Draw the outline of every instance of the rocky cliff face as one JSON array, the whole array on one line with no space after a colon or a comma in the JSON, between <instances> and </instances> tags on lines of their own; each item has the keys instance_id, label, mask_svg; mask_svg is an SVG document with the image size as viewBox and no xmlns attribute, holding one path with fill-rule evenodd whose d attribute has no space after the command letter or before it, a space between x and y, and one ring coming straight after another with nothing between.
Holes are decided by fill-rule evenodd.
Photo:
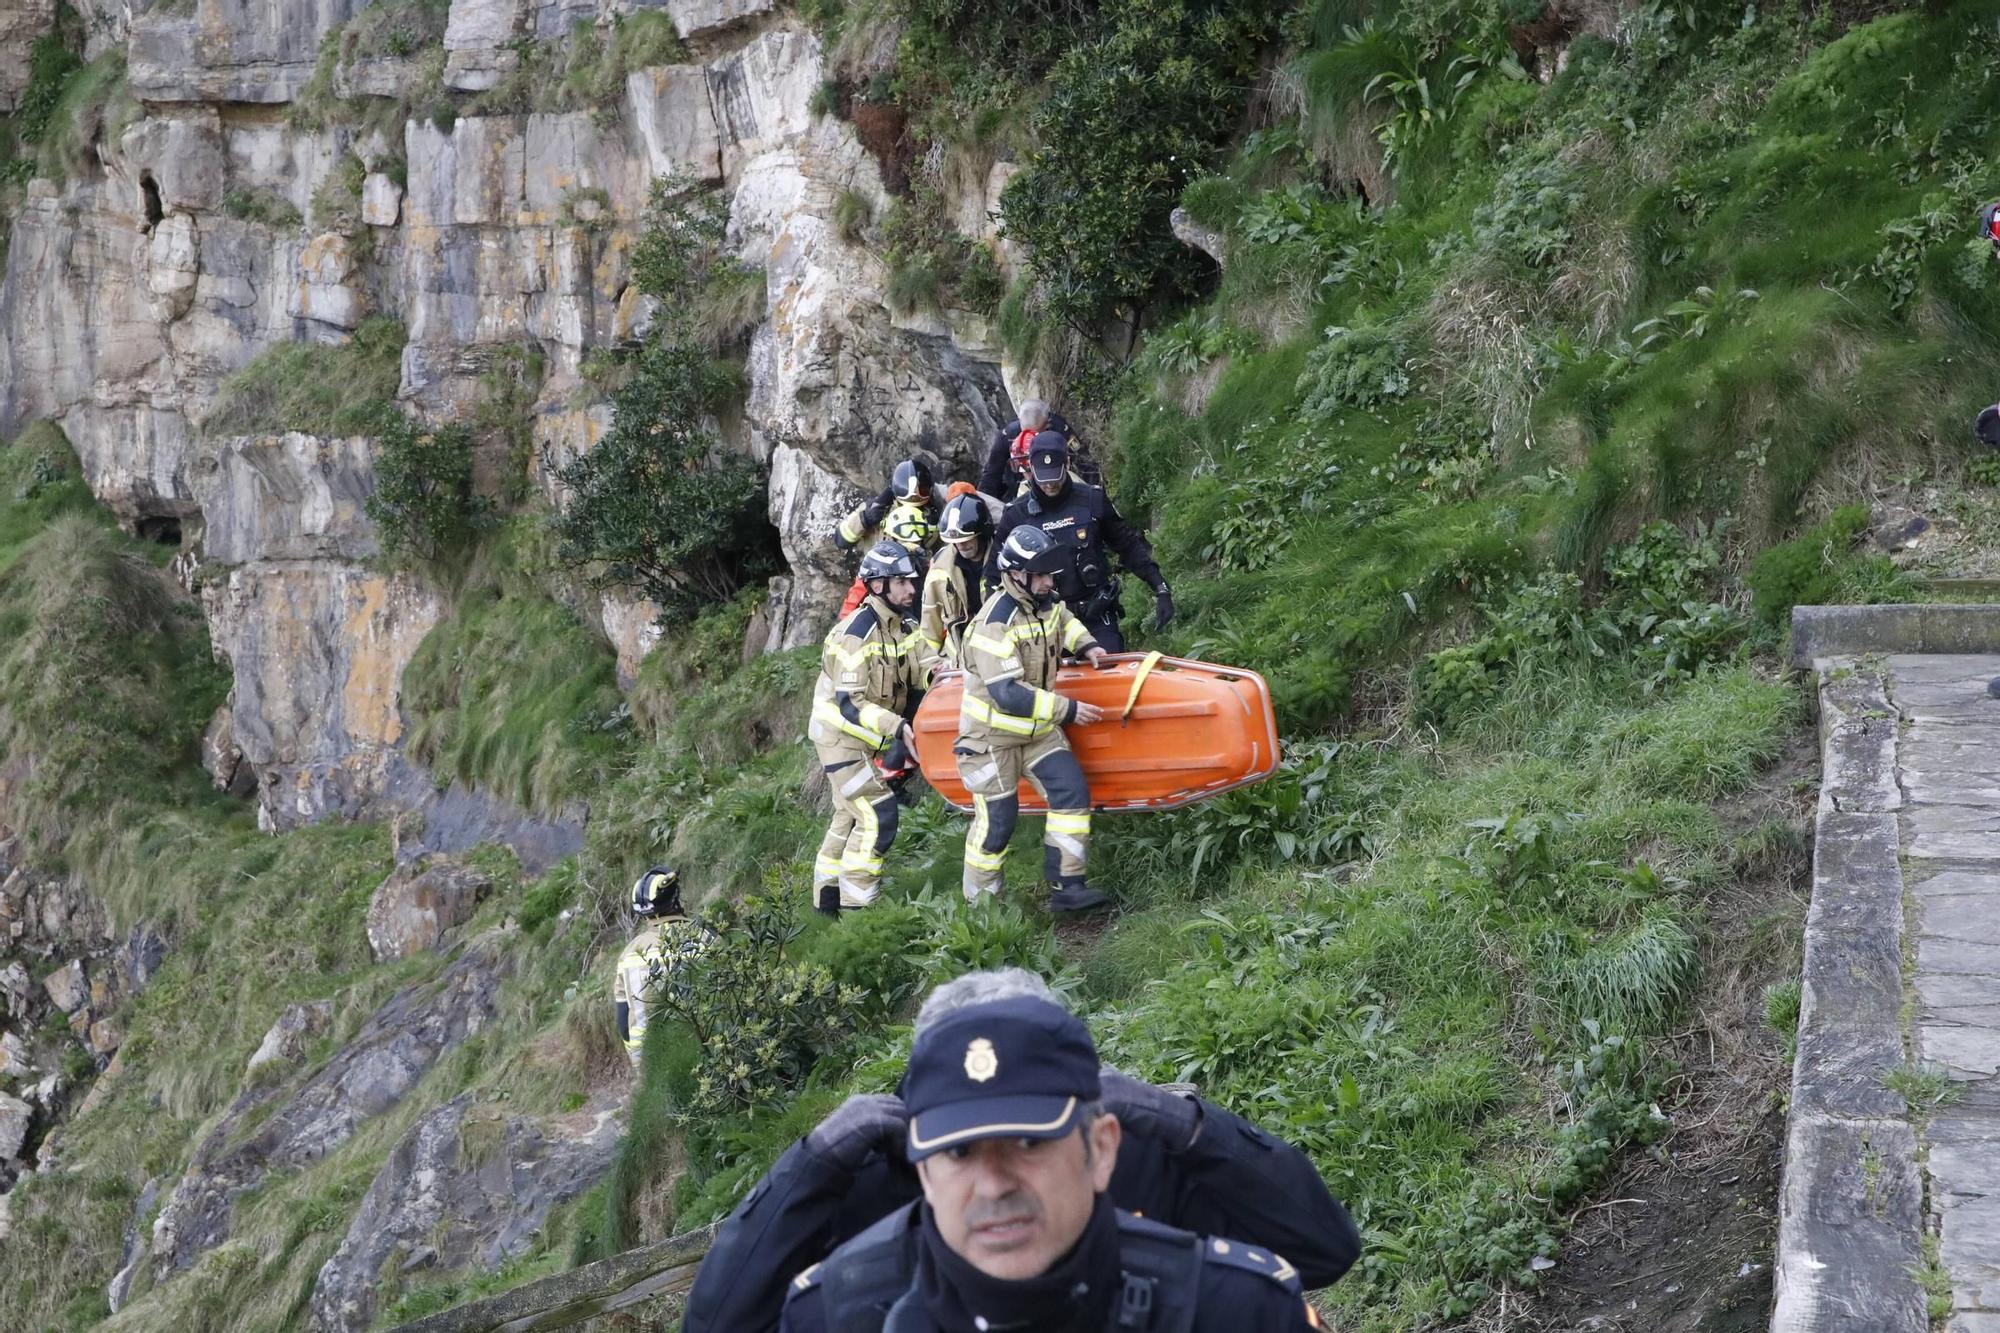
<instances>
[{"instance_id":1,"label":"rocky cliff face","mask_svg":"<svg viewBox=\"0 0 2000 1333\"><path fill-rule=\"evenodd\" d=\"M394 317L408 329L399 396L414 413L443 418L477 403L495 357L528 347L543 374L529 405L538 475L601 435L608 413L580 374L587 353L632 339L652 313L629 279L629 255L651 180L678 169L727 192L732 248L767 273L767 314L752 336L745 411L726 425L731 445L771 464L770 511L792 572L774 584L766 647L811 642L849 575L826 541L839 514L912 450L962 468L1010 408L997 355L977 320L892 315L881 260L840 236L831 215L846 191L885 205L881 168L847 123L811 110L825 74L818 39L790 12L765 0L671 0L664 9L686 44L674 63L638 69L588 109L537 114L430 114L375 128L442 61L440 98L492 89L514 74L532 42L560 47L608 26L622 0L457 0L437 51L340 57L342 26L372 20L361 0L195 0L192 5L86 15L92 48L122 50L141 115L121 130L101 129L81 178L31 184L15 224L0 294L0 437L47 416L71 436L93 489L129 529L183 545L181 570L199 585L216 646L236 675L231 705L212 734L218 782L255 791L269 828L368 810L397 784L400 673L443 609L434 589L371 564L377 546L363 507L372 483L369 439L212 438L203 428L222 380L277 342L339 342L370 312ZM47 0L4 0L8 37L0 46L0 106L24 83L26 46L53 20ZM646 607L610 596L594 612L630 672L654 641ZM327 189L361 168L360 223L342 231L325 219ZM983 228L1003 178L997 171L984 195L955 205Z\"/></svg>"},{"instance_id":2,"label":"rocky cliff face","mask_svg":"<svg viewBox=\"0 0 2000 1333\"><path fill-rule=\"evenodd\" d=\"M88 57L123 58L135 111L86 119L86 160L67 180L33 180L19 198L0 282L0 439L43 417L63 427L92 490L129 531L178 547L173 571L198 600L234 688L204 737L204 761L219 787L255 803L264 829L397 812L407 904L385 889L369 922L390 957L447 942L479 893L439 894L430 857L502 840L535 872L579 847L583 810L537 819L464 787L442 789L404 753L403 670L450 608L443 589L385 565L365 506L374 486L375 440L302 434L234 435L210 427L224 380L281 343L342 344L372 315L406 330L397 397L410 414L439 421L490 408L495 367L534 367L512 408L527 417L530 476L507 478L482 454L483 485L528 487L560 503L553 465L593 446L610 420L585 358L641 337L655 311L632 283L629 262L653 179L685 172L727 196L730 248L766 275L766 306L749 339L742 408L718 424L728 446L770 465L769 511L787 557L747 651L816 641L852 572L829 544L837 519L912 451L962 473L1012 407L993 337L975 317L892 313L885 264L833 222L843 197L886 211L883 166L845 121L813 111L827 73L819 40L789 8L766 0L665 0L680 48L550 112L517 110L500 96L574 43L606 40L631 0L455 0L439 33L405 0L91 0L77 4ZM287 1073L329 1021L325 1003L287 1008L183 1174L151 1181L128 1225L113 1310L227 1245L235 1200L268 1176L318 1159L396 1105L429 1068L488 1021L508 966L505 940L475 941L436 983L400 992L316 1072ZM600 1089L580 1112L536 1120L458 1099L421 1118L393 1151L310 1299L316 1328L364 1328L377 1314L377 1275L506 1259L606 1167L618 1136L617 1101ZM143 927L118 938L80 890L10 863L0 829L0 964L0 1070L22 1096L0 1096L0 1235L13 1176L63 1159L55 1123L84 1060L104 1067L121 1042L116 1008L159 967L161 940ZM55 0L0 0L0 112L27 88L31 47L56 24ZM611 595L585 603L629 677L659 637L646 603ZM989 235L1004 167L948 204L966 231ZM371 23L395 40L348 41Z\"/></svg>"}]
</instances>

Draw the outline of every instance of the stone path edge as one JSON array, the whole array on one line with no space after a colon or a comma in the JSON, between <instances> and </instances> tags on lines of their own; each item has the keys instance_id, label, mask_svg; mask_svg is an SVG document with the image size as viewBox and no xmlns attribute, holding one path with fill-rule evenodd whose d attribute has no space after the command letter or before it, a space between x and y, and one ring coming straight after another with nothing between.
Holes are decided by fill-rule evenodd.
<instances>
[{"instance_id":1,"label":"stone path edge","mask_svg":"<svg viewBox=\"0 0 2000 1333\"><path fill-rule=\"evenodd\" d=\"M1923 1188L1916 1137L1903 1099L1882 1084L1882 1075L1903 1066L1903 889L1896 761L1897 719L1882 671L1837 650L1807 659L1818 675L1822 781L1815 827L1811 904L1807 918L1797 1042L1780 1193L1772 1333L1924 1333L1930 1322L1916 1272L1922 1258ZM1936 608L1800 608L1794 613L1794 646L1854 643L1849 652L1912 651L1904 634L1921 633L1922 614L1872 623L1818 615L1825 612L1928 612ZM1860 628L1887 633L1898 623L1897 637L1866 642Z\"/></svg>"},{"instance_id":2,"label":"stone path edge","mask_svg":"<svg viewBox=\"0 0 2000 1333\"><path fill-rule=\"evenodd\" d=\"M1810 670L1818 660L1872 654L2000 654L2000 608L1990 604L1936 604L1932 603L1793 607L1791 665Z\"/></svg>"}]
</instances>

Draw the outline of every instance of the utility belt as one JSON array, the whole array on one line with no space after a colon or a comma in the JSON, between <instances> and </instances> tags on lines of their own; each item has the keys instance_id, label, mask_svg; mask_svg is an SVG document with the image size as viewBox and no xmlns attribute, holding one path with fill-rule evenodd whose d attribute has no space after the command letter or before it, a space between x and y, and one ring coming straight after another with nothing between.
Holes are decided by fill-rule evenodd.
<instances>
[{"instance_id":1,"label":"utility belt","mask_svg":"<svg viewBox=\"0 0 2000 1333\"><path fill-rule=\"evenodd\" d=\"M1078 571L1077 580L1080 589L1075 597L1064 599L1076 618L1087 621L1107 617L1115 620L1120 613L1122 581L1117 575L1111 574L1100 565L1088 565Z\"/></svg>"}]
</instances>

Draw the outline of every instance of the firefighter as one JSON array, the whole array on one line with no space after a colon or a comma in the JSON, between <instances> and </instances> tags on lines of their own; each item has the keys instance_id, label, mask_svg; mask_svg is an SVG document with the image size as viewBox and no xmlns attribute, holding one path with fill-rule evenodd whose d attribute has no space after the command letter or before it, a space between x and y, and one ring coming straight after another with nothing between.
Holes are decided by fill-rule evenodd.
<instances>
[{"instance_id":1,"label":"firefighter","mask_svg":"<svg viewBox=\"0 0 2000 1333\"><path fill-rule=\"evenodd\" d=\"M847 514L837 527L834 544L843 552L857 549L868 536L882 527L887 517L898 508L919 511L928 525L935 526L936 515L932 500L932 474L928 465L914 456L897 464L888 487Z\"/></svg>"},{"instance_id":2,"label":"firefighter","mask_svg":"<svg viewBox=\"0 0 2000 1333\"><path fill-rule=\"evenodd\" d=\"M1111 652L1122 652L1125 646L1120 623L1119 581L1110 571L1106 547L1117 553L1125 566L1155 591L1157 624L1163 629L1176 614L1172 595L1143 534L1125 521L1102 489L1073 478L1068 442L1059 434L1045 431L1036 437L1029 461L1033 485L1008 504L995 534L995 550L1003 548L1011 533L1027 525L1039 528L1051 538L1064 555L1057 567L1056 593L1096 642ZM989 578L994 571L994 555L988 555Z\"/></svg>"},{"instance_id":3,"label":"firefighter","mask_svg":"<svg viewBox=\"0 0 2000 1333\"><path fill-rule=\"evenodd\" d=\"M992 518L984 502L977 494L961 494L946 503L940 527L941 546L926 575L923 586L920 627L927 651L946 665L957 663L964 628L983 600L982 574L986 541L992 530Z\"/></svg>"},{"instance_id":4,"label":"firefighter","mask_svg":"<svg viewBox=\"0 0 2000 1333\"><path fill-rule=\"evenodd\" d=\"M911 556L921 580L925 575L937 543L938 530L926 509L898 501L891 509L880 529L884 539L903 547ZM866 596L866 588L858 573L842 604L839 615L844 616L859 607Z\"/></svg>"},{"instance_id":5,"label":"firefighter","mask_svg":"<svg viewBox=\"0 0 2000 1333\"><path fill-rule=\"evenodd\" d=\"M655 866L640 875L632 888L632 913L647 925L628 944L619 957L612 987L618 1032L633 1067L638 1066L650 1016L670 972L698 952L700 935L682 907L678 871L666 866Z\"/></svg>"},{"instance_id":6,"label":"firefighter","mask_svg":"<svg viewBox=\"0 0 2000 1333\"><path fill-rule=\"evenodd\" d=\"M835 811L814 863L815 907L836 918L843 908L864 907L875 899L884 858L896 835L898 802L890 783L906 775L914 762L914 739L907 720L922 685L922 638L905 623L915 613L919 571L908 551L885 538L864 556L859 574L868 594L858 608L840 620L826 638L808 732L830 784Z\"/></svg>"},{"instance_id":7,"label":"firefighter","mask_svg":"<svg viewBox=\"0 0 2000 1333\"><path fill-rule=\"evenodd\" d=\"M1093 667L1100 667L1106 651L1055 597L1056 572L1068 562L1070 553L1036 526L1021 526L1004 542L995 559L1000 585L965 630L960 652L965 678L955 752L961 777L974 798L975 813L965 846L963 891L968 901L1000 891L1005 850L1018 816L1018 788L1024 774L1042 794L1048 807L1044 838L1044 871L1051 890L1048 907L1055 912L1083 912L1107 905L1108 898L1085 880L1090 821L1088 784L1061 728L1101 720L1097 706L1052 692L1063 655L1087 657Z\"/></svg>"}]
</instances>

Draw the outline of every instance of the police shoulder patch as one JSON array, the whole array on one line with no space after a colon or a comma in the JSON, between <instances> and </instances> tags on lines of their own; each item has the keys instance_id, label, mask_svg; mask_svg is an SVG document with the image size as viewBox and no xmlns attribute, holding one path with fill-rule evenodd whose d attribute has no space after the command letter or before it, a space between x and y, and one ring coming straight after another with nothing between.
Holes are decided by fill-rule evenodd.
<instances>
[{"instance_id":1,"label":"police shoulder patch","mask_svg":"<svg viewBox=\"0 0 2000 1333\"><path fill-rule=\"evenodd\" d=\"M1204 1242L1204 1260L1209 1265L1255 1273L1281 1286L1290 1293L1303 1294L1297 1271L1288 1261L1271 1249L1222 1238L1206 1238Z\"/></svg>"}]
</instances>

